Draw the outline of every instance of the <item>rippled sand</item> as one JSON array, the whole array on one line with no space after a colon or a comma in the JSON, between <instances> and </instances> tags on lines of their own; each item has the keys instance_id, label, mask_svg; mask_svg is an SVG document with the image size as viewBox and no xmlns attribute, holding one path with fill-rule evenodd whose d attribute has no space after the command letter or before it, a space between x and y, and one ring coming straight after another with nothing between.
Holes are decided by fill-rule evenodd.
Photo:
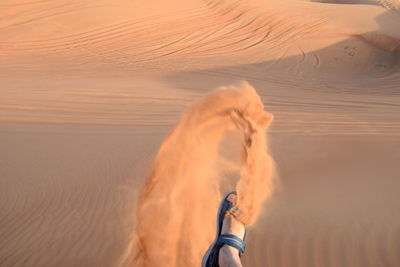
<instances>
[{"instance_id":1,"label":"rippled sand","mask_svg":"<svg viewBox=\"0 0 400 267\"><path fill-rule=\"evenodd\" d=\"M0 266L120 266L129 248L138 189L162 140L187 107L217 86L231 84L239 80L247 80L257 89L267 109L275 118L269 132L270 147L278 167L280 184L261 218L250 230L248 247L244 260L245 266L372 266L400 266L399 166L400 152L400 17L398 1L326 1L276 0L220 1L216 0L160 1L101 0L97 1L29 1L3 0L0 4L0 170Z\"/></svg>"}]
</instances>

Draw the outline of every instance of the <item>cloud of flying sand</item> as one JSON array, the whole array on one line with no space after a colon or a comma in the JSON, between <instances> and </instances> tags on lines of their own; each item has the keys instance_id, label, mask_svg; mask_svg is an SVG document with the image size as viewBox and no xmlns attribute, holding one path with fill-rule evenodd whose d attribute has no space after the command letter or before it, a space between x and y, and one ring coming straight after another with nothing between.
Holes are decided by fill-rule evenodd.
<instances>
[{"instance_id":1,"label":"cloud of flying sand","mask_svg":"<svg viewBox=\"0 0 400 267\"><path fill-rule=\"evenodd\" d=\"M212 241L215 234L215 218L220 199L221 173L228 167L221 163L221 146L227 133L233 131L238 132L240 137L236 141L241 160L233 164L239 172L239 179L236 189L238 193L238 205L242 212L241 220L248 225L253 223L259 215L263 201L270 196L272 190L273 162L267 151L265 130L273 119L272 115L263 111L264 107L254 88L243 81L239 86L221 87L209 95L193 104L176 125L162 144L150 170L148 177L140 191L136 216L135 240L133 246L134 259L131 266L199 266L204 253Z\"/></svg>"}]
</instances>

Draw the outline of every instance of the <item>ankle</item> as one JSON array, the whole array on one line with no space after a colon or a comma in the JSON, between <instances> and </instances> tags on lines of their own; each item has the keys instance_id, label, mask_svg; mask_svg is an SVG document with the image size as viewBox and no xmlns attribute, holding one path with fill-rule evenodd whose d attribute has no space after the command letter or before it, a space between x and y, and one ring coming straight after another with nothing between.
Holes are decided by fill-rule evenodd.
<instances>
[{"instance_id":1,"label":"ankle","mask_svg":"<svg viewBox=\"0 0 400 267\"><path fill-rule=\"evenodd\" d=\"M235 248L227 245L223 245L220 250L219 253L219 265L222 267L227 267L227 266L231 267L237 266L241 266L240 262L239 251Z\"/></svg>"}]
</instances>

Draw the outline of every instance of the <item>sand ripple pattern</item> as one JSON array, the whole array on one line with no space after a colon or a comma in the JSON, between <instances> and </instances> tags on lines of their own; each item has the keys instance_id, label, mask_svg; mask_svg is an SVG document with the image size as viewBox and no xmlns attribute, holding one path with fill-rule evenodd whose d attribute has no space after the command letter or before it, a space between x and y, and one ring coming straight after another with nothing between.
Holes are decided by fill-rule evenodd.
<instances>
[{"instance_id":1,"label":"sand ripple pattern","mask_svg":"<svg viewBox=\"0 0 400 267\"><path fill-rule=\"evenodd\" d=\"M384 6L389 9L400 10L400 1L396 0L378 0L378 2L379 2Z\"/></svg>"},{"instance_id":2,"label":"sand ripple pattern","mask_svg":"<svg viewBox=\"0 0 400 267\"><path fill-rule=\"evenodd\" d=\"M20 81L15 81L14 85L2 91L2 97L0 101L0 122L39 123L72 124L150 126L170 126L181 116L183 110L187 109L189 104L200 97L206 92L206 88L197 88L193 90L169 88L166 84L157 84L161 90L177 92L169 96L162 93L157 97L159 90L153 89L155 85L150 83L144 83L138 87L134 85L135 81L127 80L127 86L122 88L114 88L113 93L108 89L113 87L113 80L103 80L102 85L88 84L84 92L78 87L82 86L81 80L69 82L71 87L66 86L64 82L49 83L44 86L37 82L38 88L33 91L29 88L18 87ZM317 84L311 85L305 90L299 88L295 85L289 86L293 92L289 97L285 91L289 85L278 79L265 82L260 92L265 104L276 116L271 132L276 133L338 135L373 134L400 135L400 110L399 101L400 96L370 93L366 96L364 88L352 89L346 93L346 99L336 92ZM218 72L199 73L201 79L225 76ZM236 77L251 78L241 71L240 73L231 70L227 77Z\"/></svg>"},{"instance_id":3,"label":"sand ripple pattern","mask_svg":"<svg viewBox=\"0 0 400 267\"><path fill-rule=\"evenodd\" d=\"M245 255L245 263L251 266L272 266L289 267L293 266L322 267L344 267L379 266L394 267L400 265L400 256L397 252L400 248L400 230L398 222L394 223L387 222L383 224L379 222L359 220L342 224L337 220L333 226L334 222L315 222L303 217L295 220L283 219L278 223L271 223L265 222L265 232L261 234L257 230L257 235L250 239L253 244L253 249L250 255Z\"/></svg>"},{"instance_id":4,"label":"sand ripple pattern","mask_svg":"<svg viewBox=\"0 0 400 267\"><path fill-rule=\"evenodd\" d=\"M395 85L400 81L399 75L367 76L358 77L361 82L367 79L383 91L394 92L390 97L369 93L368 100L358 101L359 96L365 95L362 84L341 85L340 81L330 82L323 77L333 71L325 67L328 59L319 52L305 52L299 47L294 46L297 40L323 32L327 20L314 17L307 19L297 19L281 12L260 12L256 7L242 1L199 1L189 9L178 10L139 18L123 16L110 22L101 21L73 30L67 29L58 33L35 35L30 34L14 35L19 31L24 32L25 27L34 29L51 23L59 25L64 17L78 19L106 7L108 2L104 0L96 4L84 1L9 1L0 3L5 12L0 23L0 32L5 38L0 39L0 60L8 63L0 66L1 74L10 86L2 88L0 102L0 121L50 123L126 125L171 125L191 102L201 97L207 89L201 88L191 91L161 83L157 86L176 92L172 98L151 88L155 86L144 82L141 86L134 85L136 81L127 79L123 88L115 88L111 78L106 75L102 86L77 79L79 73L86 73L89 77L98 71L152 69L183 70L191 64L199 68L212 64L237 64L238 58L252 61L272 55L279 55L278 59L266 63L249 65L239 70L231 69L209 70L208 75L235 79L258 80L269 90L265 92L265 102L278 116L272 132L324 134L399 134L399 96ZM393 72L396 62L396 49L391 45L393 51L378 62L359 61L356 66L369 66L375 63L374 72L387 68ZM36 74L44 71L47 75L36 80L19 78L6 80L10 73ZM290 49L297 49L301 54L288 63L285 57ZM53 81L60 71L67 74L71 82ZM368 38L376 43L382 38L373 36ZM288 87L294 89L290 95L283 93ZM348 93L345 100L335 92ZM345 48L346 57L355 52ZM299 92L299 84L308 89ZM45 84L41 83L43 79L51 80ZM325 101L318 101L323 93Z\"/></svg>"},{"instance_id":5,"label":"sand ripple pattern","mask_svg":"<svg viewBox=\"0 0 400 267\"><path fill-rule=\"evenodd\" d=\"M67 31L51 35L46 35L38 40L36 36L29 38L29 34L24 38L19 37L13 38L11 34L17 28L32 24L37 28L47 23L54 23L58 25L63 16L74 18L87 15L90 11L95 12L98 6L87 2L77 1L63 1L45 2L25 3L26 9L16 15L11 12L16 4L5 5L5 9L12 13L2 19L5 19L0 25L0 30L6 36L11 36L0 41L0 57L14 56L9 67L13 69L22 68L17 59L28 56L33 58L31 69L39 67L36 63L43 62L43 59L49 60L58 67L68 69L72 67L83 66L108 66L123 67L132 66L136 67L153 65L174 68L180 63L180 58L191 57L193 61L205 58L212 60L215 55L239 57L245 53L254 52L260 48L265 47L271 53L296 40L318 30L325 21L321 19L306 21L288 20L277 13L264 14L240 1L227 2L223 1L201 1L189 10L178 11L164 15L146 17L139 19L127 19L97 27L88 24L89 30L82 30L71 33ZM55 62L62 62L62 66Z\"/></svg>"},{"instance_id":6,"label":"sand ripple pattern","mask_svg":"<svg viewBox=\"0 0 400 267\"><path fill-rule=\"evenodd\" d=\"M120 131L119 138L115 138L115 127L112 136L106 126L86 127L68 132L67 128L34 126L29 130L11 125L6 126L3 122L1 126L1 150L9 153L1 153L0 184L0 266L114 266L128 241L130 220L125 216L132 211L131 203L135 200L133 189L137 187L134 183L130 189L126 186L130 175L144 175L136 172L142 169L149 156L142 153L134 154L145 149L141 144L127 145L130 139L141 135L139 130L126 133ZM60 152L64 157L58 157Z\"/></svg>"}]
</instances>

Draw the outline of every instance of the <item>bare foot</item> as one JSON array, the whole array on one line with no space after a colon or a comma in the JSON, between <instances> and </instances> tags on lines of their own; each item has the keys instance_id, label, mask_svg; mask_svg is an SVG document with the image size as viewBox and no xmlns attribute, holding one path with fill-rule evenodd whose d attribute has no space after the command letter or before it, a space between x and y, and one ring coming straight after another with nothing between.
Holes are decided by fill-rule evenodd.
<instances>
[{"instance_id":1,"label":"bare foot","mask_svg":"<svg viewBox=\"0 0 400 267\"><path fill-rule=\"evenodd\" d=\"M223 245L219 253L219 264L221 267L228 266L242 266L240 262L239 253L238 249L235 248L228 245ZM222 227L221 234L231 234L237 236L243 240L245 233L245 228L243 224L237 220L232 216L229 215L224 218ZM236 203L236 194L230 194L227 200L230 201L234 206Z\"/></svg>"}]
</instances>

